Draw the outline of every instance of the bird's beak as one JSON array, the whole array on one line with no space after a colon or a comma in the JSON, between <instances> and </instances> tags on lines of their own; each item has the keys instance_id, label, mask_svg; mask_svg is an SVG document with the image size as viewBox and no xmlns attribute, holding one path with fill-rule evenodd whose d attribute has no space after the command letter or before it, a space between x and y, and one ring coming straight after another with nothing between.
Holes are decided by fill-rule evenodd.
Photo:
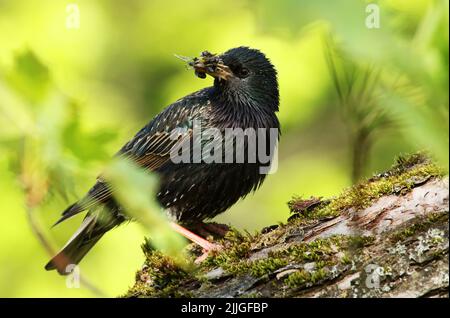
<instances>
[{"instance_id":1,"label":"bird's beak","mask_svg":"<svg viewBox=\"0 0 450 318\"><path fill-rule=\"evenodd\" d=\"M227 81L234 76L234 75L230 68L221 62L220 59L211 59L207 57L199 57L201 58L196 58L192 64L192 66L196 72L196 74L207 74L215 78L219 78Z\"/></svg>"}]
</instances>

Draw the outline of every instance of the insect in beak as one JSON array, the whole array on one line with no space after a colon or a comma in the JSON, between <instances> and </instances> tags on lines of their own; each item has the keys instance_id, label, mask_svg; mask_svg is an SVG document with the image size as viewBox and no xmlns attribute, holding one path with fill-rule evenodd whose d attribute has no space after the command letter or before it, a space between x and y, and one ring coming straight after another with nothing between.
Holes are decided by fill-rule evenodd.
<instances>
[{"instance_id":1,"label":"insect in beak","mask_svg":"<svg viewBox=\"0 0 450 318\"><path fill-rule=\"evenodd\" d=\"M218 55L211 53L207 51L203 51L200 57L191 58L178 55L174 55L178 58L184 61L191 67L195 70L195 74L200 78L206 78L206 74L207 74L215 78L219 78L224 80L228 80L232 77L234 77L234 75L227 65L225 65Z\"/></svg>"}]
</instances>

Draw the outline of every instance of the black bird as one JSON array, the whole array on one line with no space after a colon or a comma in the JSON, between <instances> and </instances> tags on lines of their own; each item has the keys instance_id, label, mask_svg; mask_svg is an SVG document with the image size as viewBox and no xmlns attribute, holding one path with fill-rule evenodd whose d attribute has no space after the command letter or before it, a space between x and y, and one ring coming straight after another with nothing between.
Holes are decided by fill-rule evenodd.
<instances>
[{"instance_id":1,"label":"black bird","mask_svg":"<svg viewBox=\"0 0 450 318\"><path fill-rule=\"evenodd\" d=\"M225 211L240 199L258 188L267 176L259 170L263 163L257 158L256 162L249 160L249 156L245 155L244 163L207 163L202 160L200 163L176 163L171 159L170 150L182 149L182 145L193 144L194 122L201 121L202 128L216 128L223 132L228 128L267 128L279 129L279 122L276 115L279 107L279 94L276 70L267 57L258 50L245 47L232 48L219 56L206 51L198 58L193 59L189 63L198 77L205 78L207 74L214 77L214 85L188 95L168 106L144 127L127 143L120 149L116 156L129 158L146 170L156 172L159 177L159 191L156 198L160 204L175 221L174 228L192 240L192 235L178 224L191 228ZM115 201L108 183L100 176L94 185L83 198L66 209L57 224L83 211L88 210L86 217L77 231L63 248L46 266L47 270L57 269L59 273L66 274L65 269L68 264L78 264L85 255L106 232L127 220L127 216L120 205ZM266 153L272 153L274 146L266 132ZM246 138L243 147L233 143L232 151L248 150L248 142ZM206 248L211 247L206 240L194 240ZM179 138L172 138L174 129L180 132ZM189 156L193 158L194 147L190 147Z\"/></svg>"}]
</instances>

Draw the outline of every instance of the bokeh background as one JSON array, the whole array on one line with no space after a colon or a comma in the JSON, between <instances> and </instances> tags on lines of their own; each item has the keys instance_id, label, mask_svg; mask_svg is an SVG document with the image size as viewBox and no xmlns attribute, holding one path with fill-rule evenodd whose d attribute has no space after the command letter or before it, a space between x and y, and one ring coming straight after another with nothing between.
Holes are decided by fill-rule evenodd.
<instances>
[{"instance_id":1,"label":"bokeh background","mask_svg":"<svg viewBox=\"0 0 450 318\"><path fill-rule=\"evenodd\" d=\"M443 166L448 167L448 1L418 0L373 0L379 10L379 27L369 28L378 21L369 18L373 11L366 1L348 0L335 1L205 0L134 0L124 1L0 0L0 217L0 297L92 297L100 295L85 287L67 288L65 278L43 270L49 256L33 230L39 229L54 248L62 246L82 220L82 214L50 230L60 212L88 189L116 151L158 112L173 101L193 91L212 84L211 77L204 80L195 77L174 55L196 56L204 50L219 52L241 45L259 48L270 58L278 70L281 99L280 114L283 134L279 149L279 167L258 192L237 204L217 220L251 232L287 219L289 213L286 203L292 196L333 196L357 180L389 167L398 154L427 149ZM149 231L135 223L120 227L105 236L82 263L82 274L108 297L123 294L133 282L135 273L144 260L139 246Z\"/></svg>"}]
</instances>

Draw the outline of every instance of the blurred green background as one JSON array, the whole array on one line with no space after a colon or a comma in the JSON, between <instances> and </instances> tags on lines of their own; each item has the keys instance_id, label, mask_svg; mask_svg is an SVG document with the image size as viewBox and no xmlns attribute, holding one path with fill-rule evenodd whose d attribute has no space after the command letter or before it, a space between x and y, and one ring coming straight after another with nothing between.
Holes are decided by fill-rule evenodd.
<instances>
[{"instance_id":1,"label":"blurred green background","mask_svg":"<svg viewBox=\"0 0 450 318\"><path fill-rule=\"evenodd\" d=\"M158 112L173 101L193 91L212 84L211 77L204 80L195 77L173 54L195 56L204 50L219 52L241 45L259 48L270 58L278 70L281 100L279 116L283 133L279 149L278 171L269 177L260 190L237 204L217 220L251 232L271 224L285 221L289 214L286 202L293 196L333 196L357 179L387 169L398 154L426 149L443 165L448 167L448 2L427 0L382 0L374 2L379 10L379 28L368 28L375 21L366 1L315 1L287 0L283 1L153 0L106 1L0 0L0 217L0 297L90 297L98 295L86 288L67 288L65 279L43 269L49 257L31 229L30 218L55 247L61 247L82 221L81 215L55 228L49 229L64 208L85 193L116 151ZM119 296L133 283L135 272L144 261L140 246L147 231L135 223L117 228L105 236L82 263L82 273L107 296Z\"/></svg>"}]
</instances>

